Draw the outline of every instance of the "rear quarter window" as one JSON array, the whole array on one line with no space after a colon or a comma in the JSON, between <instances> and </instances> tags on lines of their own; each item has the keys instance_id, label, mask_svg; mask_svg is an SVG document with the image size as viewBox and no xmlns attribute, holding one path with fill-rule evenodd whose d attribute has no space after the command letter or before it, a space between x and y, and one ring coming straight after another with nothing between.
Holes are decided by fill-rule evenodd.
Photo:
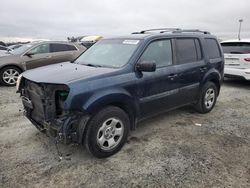
<instances>
[{"instance_id":1,"label":"rear quarter window","mask_svg":"<svg viewBox=\"0 0 250 188\"><path fill-rule=\"evenodd\" d=\"M75 46L71 45L67 45L67 47L69 51L73 51L77 50Z\"/></svg>"},{"instance_id":2,"label":"rear quarter window","mask_svg":"<svg viewBox=\"0 0 250 188\"><path fill-rule=\"evenodd\" d=\"M209 59L214 59L219 58L221 57L221 53L220 50L219 45L216 39L212 39L209 38L205 39L205 40L207 48L207 51Z\"/></svg>"}]
</instances>

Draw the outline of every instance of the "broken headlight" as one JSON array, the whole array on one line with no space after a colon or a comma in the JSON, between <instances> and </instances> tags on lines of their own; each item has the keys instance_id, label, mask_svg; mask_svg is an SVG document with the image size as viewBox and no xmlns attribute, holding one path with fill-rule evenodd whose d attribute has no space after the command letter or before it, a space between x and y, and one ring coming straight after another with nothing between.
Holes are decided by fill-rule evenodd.
<instances>
[{"instance_id":1,"label":"broken headlight","mask_svg":"<svg viewBox=\"0 0 250 188\"><path fill-rule=\"evenodd\" d=\"M58 90L60 91L56 91L56 114L59 115L63 115L64 111L64 103L67 98L69 94L69 91L64 90L62 91Z\"/></svg>"}]
</instances>

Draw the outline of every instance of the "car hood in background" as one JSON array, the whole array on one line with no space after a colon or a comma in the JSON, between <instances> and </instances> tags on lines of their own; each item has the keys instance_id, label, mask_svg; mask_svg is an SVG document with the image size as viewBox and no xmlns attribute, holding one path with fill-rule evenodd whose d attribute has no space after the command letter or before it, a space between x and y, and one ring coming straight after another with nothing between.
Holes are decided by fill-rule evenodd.
<instances>
[{"instance_id":1,"label":"car hood in background","mask_svg":"<svg viewBox=\"0 0 250 188\"><path fill-rule=\"evenodd\" d=\"M84 65L67 62L63 63L61 63L53 65L46 66L26 71L22 74L26 79L39 83L63 84L68 84L76 80L82 79L86 79L91 77L100 76L100 75L116 71L116 69L108 68L96 67L84 66Z\"/></svg>"},{"instance_id":2,"label":"car hood in background","mask_svg":"<svg viewBox=\"0 0 250 188\"><path fill-rule=\"evenodd\" d=\"M11 64L13 63L15 64L20 62L21 61L20 59L20 55L6 54L3 55L5 56L0 56L0 66L3 65L7 64Z\"/></svg>"}]
</instances>

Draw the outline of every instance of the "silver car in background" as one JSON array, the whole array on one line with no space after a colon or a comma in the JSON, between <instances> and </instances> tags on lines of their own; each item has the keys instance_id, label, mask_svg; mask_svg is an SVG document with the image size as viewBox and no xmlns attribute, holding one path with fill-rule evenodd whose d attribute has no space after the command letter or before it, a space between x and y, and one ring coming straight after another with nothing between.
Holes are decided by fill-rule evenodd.
<instances>
[{"instance_id":1,"label":"silver car in background","mask_svg":"<svg viewBox=\"0 0 250 188\"><path fill-rule=\"evenodd\" d=\"M68 61L72 61L75 59L86 50L86 47L78 44L69 42L44 41L42 42L34 42L23 45L15 50L9 51L9 55L0 57L0 84L7 86L13 86L16 84L18 77L23 71L39 67L53 64Z\"/></svg>"}]
</instances>

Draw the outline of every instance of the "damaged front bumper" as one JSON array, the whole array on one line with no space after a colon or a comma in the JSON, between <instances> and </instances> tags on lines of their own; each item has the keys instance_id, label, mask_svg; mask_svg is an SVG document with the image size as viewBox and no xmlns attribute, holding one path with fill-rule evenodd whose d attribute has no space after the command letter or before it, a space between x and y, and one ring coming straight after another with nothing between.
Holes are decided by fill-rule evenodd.
<instances>
[{"instance_id":1,"label":"damaged front bumper","mask_svg":"<svg viewBox=\"0 0 250 188\"><path fill-rule=\"evenodd\" d=\"M70 111L64 110L63 106L64 102L58 95L58 91L65 91L70 92L67 86L63 85L41 84L26 80L21 90L20 90L22 101L24 108L24 114L38 129L42 131L46 131L50 136L57 137L61 141L65 143L75 142L82 143L84 131L89 118L88 114L78 111Z\"/></svg>"}]
</instances>

